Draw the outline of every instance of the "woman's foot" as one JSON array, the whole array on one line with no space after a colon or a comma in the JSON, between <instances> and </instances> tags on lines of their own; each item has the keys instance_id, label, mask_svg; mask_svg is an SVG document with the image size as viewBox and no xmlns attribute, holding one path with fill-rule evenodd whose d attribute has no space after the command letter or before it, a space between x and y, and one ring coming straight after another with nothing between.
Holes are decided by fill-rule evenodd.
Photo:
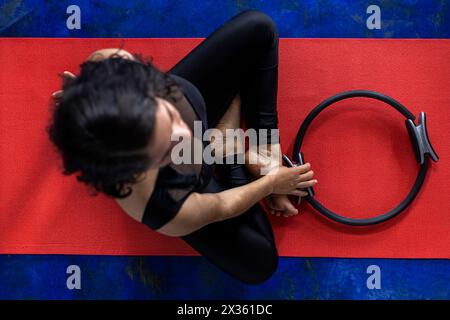
<instances>
[{"instance_id":1,"label":"woman's foot","mask_svg":"<svg viewBox=\"0 0 450 320\"><path fill-rule=\"evenodd\" d=\"M299 213L298 209L294 206L287 195L272 194L263 199L268 208L270 213L277 216L283 215L285 217L296 215Z\"/></svg>"},{"instance_id":2,"label":"woman's foot","mask_svg":"<svg viewBox=\"0 0 450 320\"><path fill-rule=\"evenodd\" d=\"M239 92L232 101L230 105L225 113L219 121L215 128L221 132L223 138L222 141L214 139L212 142L214 146L215 151L224 158L237 154L244 153L244 146L242 138L239 134L234 134L227 138L227 129L232 129L233 134L237 132L235 130L240 128L241 100Z\"/></svg>"}]
</instances>

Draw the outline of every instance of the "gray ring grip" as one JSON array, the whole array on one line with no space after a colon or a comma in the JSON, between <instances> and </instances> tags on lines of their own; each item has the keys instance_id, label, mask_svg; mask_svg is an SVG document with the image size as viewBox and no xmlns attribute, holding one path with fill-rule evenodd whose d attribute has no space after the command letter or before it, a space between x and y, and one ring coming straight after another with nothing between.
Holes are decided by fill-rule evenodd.
<instances>
[{"instance_id":1,"label":"gray ring grip","mask_svg":"<svg viewBox=\"0 0 450 320\"><path fill-rule=\"evenodd\" d=\"M411 141L413 145L414 152L417 160L420 164L423 164L425 160L425 155L428 154L435 163L439 160L438 156L434 150L429 140L426 124L426 117L424 112L420 112L419 116L418 125L416 126L414 122L410 119L406 119L405 121Z\"/></svg>"}]
</instances>

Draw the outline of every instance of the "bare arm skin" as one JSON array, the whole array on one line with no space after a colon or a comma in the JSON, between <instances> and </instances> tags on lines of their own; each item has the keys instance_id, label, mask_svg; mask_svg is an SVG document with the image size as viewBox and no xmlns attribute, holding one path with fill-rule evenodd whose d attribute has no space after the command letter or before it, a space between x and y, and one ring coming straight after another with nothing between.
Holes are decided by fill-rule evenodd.
<instances>
[{"instance_id":1,"label":"bare arm skin","mask_svg":"<svg viewBox=\"0 0 450 320\"><path fill-rule=\"evenodd\" d=\"M201 194L199 193L192 193L187 199L175 217L165 225L156 231L169 236L182 236L190 233L210 223L227 219L238 215L244 212L261 199L271 193L272 188L270 179L260 179L246 185L216 193Z\"/></svg>"},{"instance_id":2,"label":"bare arm skin","mask_svg":"<svg viewBox=\"0 0 450 320\"><path fill-rule=\"evenodd\" d=\"M305 192L296 189L315 184L310 181L303 181L302 174L310 169L310 163L304 164L306 165L291 168L283 167L276 169L276 173L266 175L248 184L216 193L208 193L204 194L196 193L192 193L187 199L176 216L157 231L166 235L179 237L190 233L208 224L238 216L246 211L263 198L273 193L297 195L302 196Z\"/></svg>"}]
</instances>

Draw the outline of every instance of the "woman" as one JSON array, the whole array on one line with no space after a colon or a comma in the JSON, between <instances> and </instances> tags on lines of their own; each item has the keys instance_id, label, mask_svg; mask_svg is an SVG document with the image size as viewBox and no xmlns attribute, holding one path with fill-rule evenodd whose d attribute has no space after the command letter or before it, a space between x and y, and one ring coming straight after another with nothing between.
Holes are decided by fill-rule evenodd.
<instances>
[{"instance_id":1,"label":"woman","mask_svg":"<svg viewBox=\"0 0 450 320\"><path fill-rule=\"evenodd\" d=\"M56 102L51 125L48 130L51 141L56 145L64 160L64 174L81 173L77 179L116 199L125 212L138 221L165 235L179 237L221 269L244 282L254 284L263 282L273 274L278 265L278 254L271 225L259 201L265 199L271 212L288 216L298 214L297 210L288 199L288 195L306 196L306 192L300 190L316 183L309 163L293 168L281 167L279 156L270 174L260 175L263 162L249 163L250 149L244 153L241 148L228 148L227 140L220 156L235 159L244 155L246 164L233 163L229 164L173 164L172 153L177 143L170 138L176 136L194 140L193 131L194 121L201 121L203 129L214 128L222 130L239 127L241 110L248 128L261 129L277 129L278 32L272 18L257 10L247 10L232 18L211 34L171 69L164 73L140 56L121 49L103 49L95 52L82 64L79 77L66 71L62 90L53 94ZM280 153L279 142L269 135L268 148L271 153Z\"/></svg>"}]
</instances>

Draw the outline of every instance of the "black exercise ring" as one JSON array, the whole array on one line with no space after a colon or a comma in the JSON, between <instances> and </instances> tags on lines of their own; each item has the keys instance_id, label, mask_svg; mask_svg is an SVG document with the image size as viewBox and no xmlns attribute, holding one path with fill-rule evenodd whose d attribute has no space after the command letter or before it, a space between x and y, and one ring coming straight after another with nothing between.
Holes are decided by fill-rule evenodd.
<instances>
[{"instance_id":1,"label":"black exercise ring","mask_svg":"<svg viewBox=\"0 0 450 320\"><path fill-rule=\"evenodd\" d=\"M352 90L335 95L325 100L315 107L308 115L303 122L297 134L293 149L292 157L295 161L295 165L285 154L282 159L290 166L303 165L305 161L303 154L300 150L306 131L310 124L322 110L336 102L346 99L356 97L362 97L371 98L382 101L393 107L406 117L405 123L412 142L415 155L420 167L416 180L411 190L401 203L393 209L388 212L378 216L364 219L349 218L335 213L326 208L318 201L314 197L314 191L312 187L305 188L308 194L305 199L320 213L330 219L342 224L354 226L365 226L377 224L384 222L396 216L412 203L419 191L425 178L428 167L428 156L436 163L439 159L432 146L429 140L426 125L426 118L424 112L420 112L419 116L418 125L414 123L415 117L407 108L395 100L387 96L373 91L363 90ZM298 197L299 204L302 197Z\"/></svg>"}]
</instances>

